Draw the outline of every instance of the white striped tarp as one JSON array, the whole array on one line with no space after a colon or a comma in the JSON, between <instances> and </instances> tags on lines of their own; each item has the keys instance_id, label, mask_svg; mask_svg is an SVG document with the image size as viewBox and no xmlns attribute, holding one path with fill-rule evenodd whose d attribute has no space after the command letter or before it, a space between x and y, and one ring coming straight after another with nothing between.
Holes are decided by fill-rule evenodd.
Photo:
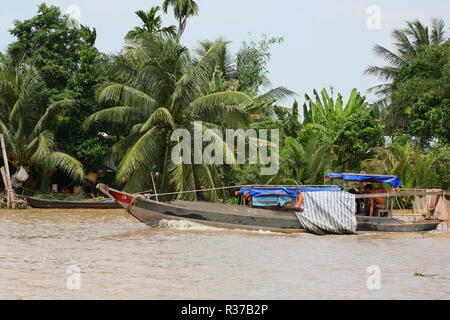
<instances>
[{"instance_id":1,"label":"white striped tarp","mask_svg":"<svg viewBox=\"0 0 450 320\"><path fill-rule=\"evenodd\" d=\"M356 204L354 194L342 191L323 191L319 192L303 192L304 200L302 204L303 212L296 212L296 215L299 220L301 225L309 232L320 235L329 234L351 234L356 232L357 223L355 214L356 212Z\"/></svg>"}]
</instances>

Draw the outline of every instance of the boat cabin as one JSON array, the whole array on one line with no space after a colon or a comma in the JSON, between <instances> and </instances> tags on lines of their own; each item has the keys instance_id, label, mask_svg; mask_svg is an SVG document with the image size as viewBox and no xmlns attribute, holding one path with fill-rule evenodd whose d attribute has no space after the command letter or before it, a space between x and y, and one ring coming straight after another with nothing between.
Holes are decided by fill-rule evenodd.
<instances>
[{"instance_id":1,"label":"boat cabin","mask_svg":"<svg viewBox=\"0 0 450 320\"><path fill-rule=\"evenodd\" d=\"M394 175L369 174L347 173L330 173L325 176L325 180L329 180L333 186L334 180L341 180L343 189L349 189L345 182L357 182L358 190L352 189L346 191L356 194L357 210L357 215L372 215L392 217L394 199L386 196L388 191L382 187L383 183L387 184L393 188L401 188L401 183L400 178Z\"/></svg>"}]
</instances>

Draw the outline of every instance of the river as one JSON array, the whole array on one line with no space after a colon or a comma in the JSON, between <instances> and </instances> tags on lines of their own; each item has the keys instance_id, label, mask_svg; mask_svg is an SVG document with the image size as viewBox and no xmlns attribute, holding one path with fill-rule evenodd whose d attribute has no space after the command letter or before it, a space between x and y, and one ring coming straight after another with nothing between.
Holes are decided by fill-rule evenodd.
<instances>
[{"instance_id":1,"label":"river","mask_svg":"<svg viewBox=\"0 0 450 320\"><path fill-rule=\"evenodd\" d=\"M131 218L125 216L122 210L39 210L9 211L0 209L0 299L450 299L450 233L411 233L403 234L369 233L347 236L316 236L308 234L285 234L272 232L216 229L186 222L163 221L160 228L150 228Z\"/></svg>"}]
</instances>

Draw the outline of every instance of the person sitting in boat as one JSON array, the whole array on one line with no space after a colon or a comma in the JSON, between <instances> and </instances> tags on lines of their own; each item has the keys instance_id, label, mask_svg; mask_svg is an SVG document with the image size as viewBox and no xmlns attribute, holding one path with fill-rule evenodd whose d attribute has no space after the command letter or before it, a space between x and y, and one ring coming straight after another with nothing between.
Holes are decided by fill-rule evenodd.
<instances>
[{"instance_id":1,"label":"person sitting in boat","mask_svg":"<svg viewBox=\"0 0 450 320\"><path fill-rule=\"evenodd\" d=\"M376 211L380 209L383 210L387 208L387 201L385 197L373 197L375 198L370 198L370 205L366 207L366 212L369 216L373 216L374 211ZM379 187L374 189L372 184L367 184L364 188L366 194L370 194L387 193L387 190L383 188L380 185Z\"/></svg>"},{"instance_id":2,"label":"person sitting in boat","mask_svg":"<svg viewBox=\"0 0 450 320\"><path fill-rule=\"evenodd\" d=\"M364 210L362 210L363 206L362 205L362 199L357 199L355 200L356 204L356 215L361 216L361 215L364 216L365 214ZM348 191L348 192L352 194L361 194L361 192L359 192L353 188Z\"/></svg>"}]
</instances>

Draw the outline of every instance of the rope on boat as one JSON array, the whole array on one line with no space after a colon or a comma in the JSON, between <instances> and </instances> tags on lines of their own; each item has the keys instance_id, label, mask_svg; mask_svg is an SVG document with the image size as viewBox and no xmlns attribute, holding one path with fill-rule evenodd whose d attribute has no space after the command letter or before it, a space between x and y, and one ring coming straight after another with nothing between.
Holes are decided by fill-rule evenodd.
<instances>
[{"instance_id":1,"label":"rope on boat","mask_svg":"<svg viewBox=\"0 0 450 320\"><path fill-rule=\"evenodd\" d=\"M242 187L243 186L231 186L229 187L222 187L203 189L193 190L185 191L173 192L167 193L163 193L145 194L147 193L154 190L149 190L141 192L135 193L138 194L144 194L148 197L161 196L168 195L172 195L189 193L202 192L219 190L232 189L234 189Z\"/></svg>"},{"instance_id":2,"label":"rope on boat","mask_svg":"<svg viewBox=\"0 0 450 320\"><path fill-rule=\"evenodd\" d=\"M132 201L131 201L129 206L127 207L126 212L130 215L131 215L130 208L135 208L136 203L135 202L136 199L146 199L145 196L144 196L140 194L135 194L132 199Z\"/></svg>"},{"instance_id":3,"label":"rope on boat","mask_svg":"<svg viewBox=\"0 0 450 320\"><path fill-rule=\"evenodd\" d=\"M147 193L152 191L154 190L149 190L136 193L137 194L145 194L145 196L150 197L172 195L191 193L202 192L220 190L232 189L236 189L246 187L267 187L281 187L281 185L235 185L237 186L222 187L218 187L205 189L191 190L187 191L183 191L164 193L157 193L149 194ZM282 187L290 188L299 187L329 187L326 185L282 185Z\"/></svg>"}]
</instances>

